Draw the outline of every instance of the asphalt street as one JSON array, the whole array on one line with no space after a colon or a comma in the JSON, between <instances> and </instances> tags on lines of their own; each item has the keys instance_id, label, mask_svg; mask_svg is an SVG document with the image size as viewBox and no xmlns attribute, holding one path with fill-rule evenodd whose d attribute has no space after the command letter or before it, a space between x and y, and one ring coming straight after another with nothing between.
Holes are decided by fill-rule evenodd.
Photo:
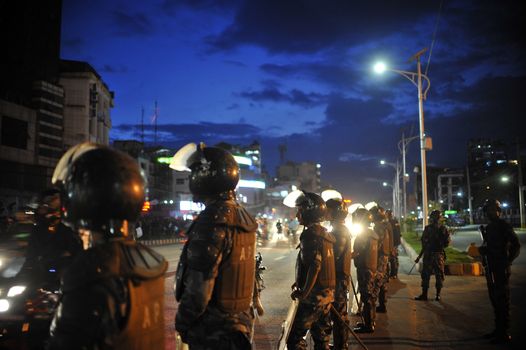
<instances>
[{"instance_id":1,"label":"asphalt street","mask_svg":"<svg viewBox=\"0 0 526 350\"><path fill-rule=\"evenodd\" d=\"M378 314L375 334L360 335L369 349L466 349L470 348L485 349L495 349L481 336L493 329L493 314L487 293L484 277L464 276L447 276L442 294L443 298L440 302L433 301L423 302L414 301L413 297L420 293L420 277L417 272L407 275L413 263L401 250L399 278L389 283L388 314ZM264 273L266 288L262 293L262 301L265 308L265 315L256 320L254 341L256 349L275 349L281 329L281 324L286 314L290 301L290 287L293 282L295 261L297 253L293 244L285 240L272 242L265 246L257 247L263 257L263 264L268 268ZM526 322L526 307L524 295L526 295L526 273L525 254L521 254L512 268L511 284L512 288L512 327L513 343L506 348L523 348L518 346L526 340L523 327ZM182 245L170 245L154 248L168 259L170 266L167 274L165 294L166 349L175 349L173 320L176 310L176 305L173 294L173 278ZM452 245L463 250L472 242L477 242L478 234L476 230L469 228L456 231L452 238ZM519 234L523 248L526 234ZM430 295L434 293L434 281L432 277ZM353 348L360 347L352 338ZM351 320L355 322L360 319L354 315Z\"/></svg>"}]
</instances>

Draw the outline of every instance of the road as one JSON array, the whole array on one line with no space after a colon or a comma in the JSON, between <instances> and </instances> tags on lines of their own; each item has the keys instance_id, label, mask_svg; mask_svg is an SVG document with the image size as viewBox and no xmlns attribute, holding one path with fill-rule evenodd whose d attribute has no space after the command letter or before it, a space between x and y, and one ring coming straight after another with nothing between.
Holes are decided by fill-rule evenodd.
<instances>
[{"instance_id":1,"label":"road","mask_svg":"<svg viewBox=\"0 0 526 350\"><path fill-rule=\"evenodd\" d=\"M389 293L388 314L377 314L377 331L373 334L363 335L362 338L369 349L414 349L429 348L452 349L464 348L491 349L480 336L490 331L493 326L492 310L488 300L484 277L460 276L447 276L441 302L416 302L412 298L420 293L420 278L418 274L406 275L413 264L403 252L400 257L401 266L398 280L392 280L389 285ZM266 312L264 316L256 320L254 341L256 350L275 349L281 328L290 300L290 286L293 282L296 251L293 246L284 241L257 248L263 254L263 264L268 267L264 274L266 288L262 293L262 301ZM526 294L526 273L525 254L521 254L512 270L512 325L511 332L514 336L514 343L524 341L524 332L522 327L526 322L525 312L526 308L525 298L520 298ZM178 244L154 248L166 257L170 263L166 284L165 313L167 342L166 349L175 349L173 320L176 310L176 305L173 295L173 285L174 273L182 246ZM469 229L458 230L453 237L452 245L464 250L471 241L476 241L478 234L475 230ZM520 236L523 247L526 234L521 232ZM430 293L434 293L432 280ZM353 316L353 322L358 321L357 317ZM353 348L359 348L354 343Z\"/></svg>"}]
</instances>

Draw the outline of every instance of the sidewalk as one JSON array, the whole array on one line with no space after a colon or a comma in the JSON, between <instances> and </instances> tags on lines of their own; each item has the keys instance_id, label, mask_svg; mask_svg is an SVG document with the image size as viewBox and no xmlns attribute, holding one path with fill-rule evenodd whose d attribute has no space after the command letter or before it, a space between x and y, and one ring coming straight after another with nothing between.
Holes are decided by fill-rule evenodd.
<instances>
[{"instance_id":1,"label":"sidewalk","mask_svg":"<svg viewBox=\"0 0 526 350\"><path fill-rule=\"evenodd\" d=\"M397 280L390 280L388 293L387 314L377 314L376 331L372 334L359 335L369 349L475 349L524 348L518 344L523 344L525 340L523 326L525 324L524 309L516 307L512 309L512 326L511 333L513 337L512 345L501 347L489 344L482 336L493 329L493 313L487 293L485 277L463 276L446 276L444 287L441 294L442 300L438 302L434 300L434 276L431 280L431 287L429 291L430 301L415 301L413 297L419 295L421 291L419 274L406 275L410 267L409 258L405 255L400 257L401 267ZM353 349L358 349L360 345L352 338ZM352 315L352 322L359 321L359 317Z\"/></svg>"}]
</instances>

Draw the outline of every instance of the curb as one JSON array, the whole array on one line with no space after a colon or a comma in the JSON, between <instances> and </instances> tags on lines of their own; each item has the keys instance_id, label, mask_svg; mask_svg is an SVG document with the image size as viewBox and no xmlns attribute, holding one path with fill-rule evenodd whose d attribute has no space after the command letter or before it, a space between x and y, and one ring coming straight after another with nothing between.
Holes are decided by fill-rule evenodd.
<instances>
[{"instance_id":1,"label":"curb","mask_svg":"<svg viewBox=\"0 0 526 350\"><path fill-rule=\"evenodd\" d=\"M175 238L171 239L167 239L147 240L139 240L138 242L143 244L147 246L172 245L170 244L182 244L186 242L186 238Z\"/></svg>"},{"instance_id":2,"label":"curb","mask_svg":"<svg viewBox=\"0 0 526 350\"><path fill-rule=\"evenodd\" d=\"M482 264L479 262L475 262L471 263L465 263L445 264L445 275L471 276L481 276L484 274ZM401 239L401 243L412 262L416 259L418 255L414 249L405 241L403 237ZM417 265L415 269L419 272L421 272L422 266L421 260Z\"/></svg>"}]
</instances>

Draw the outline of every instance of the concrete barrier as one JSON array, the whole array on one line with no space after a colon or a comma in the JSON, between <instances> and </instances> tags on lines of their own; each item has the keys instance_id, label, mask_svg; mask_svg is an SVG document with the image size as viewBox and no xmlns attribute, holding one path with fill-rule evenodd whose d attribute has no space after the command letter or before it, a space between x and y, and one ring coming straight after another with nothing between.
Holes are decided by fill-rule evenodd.
<instances>
[{"instance_id":1,"label":"concrete barrier","mask_svg":"<svg viewBox=\"0 0 526 350\"><path fill-rule=\"evenodd\" d=\"M178 244L182 244L187 241L186 240L186 239L177 238L174 238L170 239L165 239L145 240L139 240L138 242L143 244L147 246L156 246L163 245Z\"/></svg>"}]
</instances>

